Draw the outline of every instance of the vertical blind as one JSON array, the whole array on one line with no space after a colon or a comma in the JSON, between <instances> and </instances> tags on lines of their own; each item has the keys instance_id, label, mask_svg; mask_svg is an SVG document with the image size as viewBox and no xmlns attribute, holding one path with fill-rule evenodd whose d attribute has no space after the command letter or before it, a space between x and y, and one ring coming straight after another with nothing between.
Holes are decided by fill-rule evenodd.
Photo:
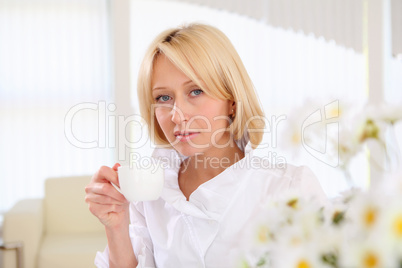
<instances>
[{"instance_id":1,"label":"vertical blind","mask_svg":"<svg viewBox=\"0 0 402 268\"><path fill-rule=\"evenodd\" d=\"M43 195L44 181L47 177L92 174L101 164L110 164L113 157L111 150L99 148L83 149L77 141L89 142L98 139L99 125L97 105L90 109L79 109L76 113L72 114L77 104L90 103L98 105L100 101L108 102L111 98L110 79L108 13L107 1L103 0L13 0L0 2L0 169L3 173L0 177L0 212L10 208L18 199L39 197ZM68 140L65 134L65 118L67 127L75 138Z\"/></svg>"},{"instance_id":2,"label":"vertical blind","mask_svg":"<svg viewBox=\"0 0 402 268\"><path fill-rule=\"evenodd\" d=\"M246 2L242 0L179 0L183 2L197 4L208 6L213 8L226 10L256 19L273 26L298 31L300 30L307 34L313 33L316 37L322 36L327 40L336 40L337 44L351 48L356 51L361 52L363 48L362 44L363 18L364 10L369 2L379 1L377 0L250 0ZM384 0L389 2L391 8L392 32L392 40L393 54L397 55L402 53L402 35L400 34L402 30L402 1L398 0ZM177 1L175 0L163 0L166 1Z\"/></svg>"}]
</instances>

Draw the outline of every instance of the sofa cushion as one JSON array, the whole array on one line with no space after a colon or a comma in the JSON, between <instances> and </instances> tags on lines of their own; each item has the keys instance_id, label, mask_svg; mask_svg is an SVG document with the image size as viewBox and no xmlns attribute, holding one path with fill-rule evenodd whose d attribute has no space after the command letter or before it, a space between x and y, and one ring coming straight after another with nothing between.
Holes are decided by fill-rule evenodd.
<instances>
[{"instance_id":1,"label":"sofa cushion","mask_svg":"<svg viewBox=\"0 0 402 268\"><path fill-rule=\"evenodd\" d=\"M91 176L78 176L76 177L54 178L46 179L45 186L44 211L45 217L45 226L46 234L77 233L83 233L104 232L104 228L97 218L90 213L87 205L84 200L85 196L85 186L89 183Z\"/></svg>"},{"instance_id":2,"label":"sofa cushion","mask_svg":"<svg viewBox=\"0 0 402 268\"><path fill-rule=\"evenodd\" d=\"M38 256L38 268L82 268L94 267L94 260L97 251L103 251L106 246L107 242L104 234L97 234L94 233L90 234L83 234L75 235L69 234L63 235L59 234L49 235L45 236L42 242Z\"/></svg>"}]
</instances>

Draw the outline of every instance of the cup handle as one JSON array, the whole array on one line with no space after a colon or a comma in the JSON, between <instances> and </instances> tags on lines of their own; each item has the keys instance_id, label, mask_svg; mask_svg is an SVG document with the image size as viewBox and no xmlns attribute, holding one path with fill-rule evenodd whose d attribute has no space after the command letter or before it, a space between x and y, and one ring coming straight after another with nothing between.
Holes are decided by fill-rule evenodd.
<instances>
[{"instance_id":1,"label":"cup handle","mask_svg":"<svg viewBox=\"0 0 402 268\"><path fill-rule=\"evenodd\" d=\"M114 188L122 194L124 195L119 187L112 182L110 182Z\"/></svg>"}]
</instances>

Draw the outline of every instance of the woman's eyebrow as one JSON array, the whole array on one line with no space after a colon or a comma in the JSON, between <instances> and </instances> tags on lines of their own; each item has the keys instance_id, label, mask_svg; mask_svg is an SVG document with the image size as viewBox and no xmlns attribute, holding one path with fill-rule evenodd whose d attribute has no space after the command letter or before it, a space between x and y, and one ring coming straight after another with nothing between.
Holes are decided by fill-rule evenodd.
<instances>
[{"instance_id":1,"label":"woman's eyebrow","mask_svg":"<svg viewBox=\"0 0 402 268\"><path fill-rule=\"evenodd\" d=\"M152 88L152 90L164 90L168 89L168 87L160 86ZM187 81L183 83L182 82L182 86L186 86L190 84L196 84L191 80L189 80Z\"/></svg>"},{"instance_id":2,"label":"woman's eyebrow","mask_svg":"<svg viewBox=\"0 0 402 268\"><path fill-rule=\"evenodd\" d=\"M167 89L165 88L167 87L156 87L152 89L152 91L163 90Z\"/></svg>"},{"instance_id":3,"label":"woman's eyebrow","mask_svg":"<svg viewBox=\"0 0 402 268\"><path fill-rule=\"evenodd\" d=\"M189 80L185 82L182 84L184 86L190 84L196 84L191 80Z\"/></svg>"}]
</instances>

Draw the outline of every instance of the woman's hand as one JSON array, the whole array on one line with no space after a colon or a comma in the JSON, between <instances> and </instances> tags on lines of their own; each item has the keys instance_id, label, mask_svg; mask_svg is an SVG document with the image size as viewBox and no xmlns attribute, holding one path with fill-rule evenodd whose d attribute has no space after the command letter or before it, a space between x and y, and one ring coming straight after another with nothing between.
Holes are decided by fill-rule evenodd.
<instances>
[{"instance_id":1,"label":"woman's hand","mask_svg":"<svg viewBox=\"0 0 402 268\"><path fill-rule=\"evenodd\" d=\"M103 166L95 173L90 182L85 188L86 194L85 200L88 204L90 212L98 218L105 227L113 229L126 228L129 224L129 203L122 194L117 191L111 184L111 182L119 186L117 171L119 164L115 164L112 168Z\"/></svg>"},{"instance_id":2,"label":"woman's hand","mask_svg":"<svg viewBox=\"0 0 402 268\"><path fill-rule=\"evenodd\" d=\"M117 170L119 164L115 164L112 168L104 166L100 168L98 172L94 174L90 183L85 187L86 194L85 201L89 204L89 209L101 222L105 226L109 249L109 267L136 267L138 263L132 248L131 241L129 235L129 203L121 193L114 188L111 184L112 183L119 186Z\"/></svg>"}]
</instances>

